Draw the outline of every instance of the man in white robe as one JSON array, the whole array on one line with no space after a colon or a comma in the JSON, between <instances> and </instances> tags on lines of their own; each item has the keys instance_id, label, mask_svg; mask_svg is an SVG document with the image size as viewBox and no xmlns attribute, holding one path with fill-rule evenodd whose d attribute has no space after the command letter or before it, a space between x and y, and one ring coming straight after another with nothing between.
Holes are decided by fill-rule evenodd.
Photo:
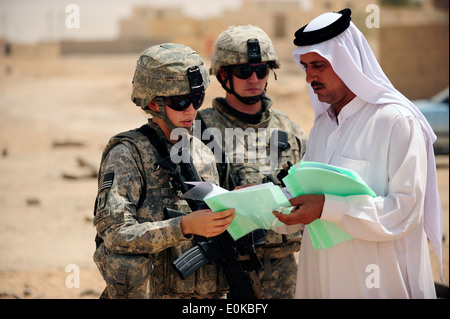
<instances>
[{"instance_id":1,"label":"man in white robe","mask_svg":"<svg viewBox=\"0 0 450 319\"><path fill-rule=\"evenodd\" d=\"M361 195L344 197L329 195L303 195L290 200L295 207L288 216L274 212L275 216L293 230L317 219L333 222L355 238L326 249L314 249L306 227L301 247L297 279L296 298L436 298L427 240L429 237L441 260L442 230L442 211L438 192L435 162L432 144L436 137L422 114L410 101L394 88L383 72L362 34L350 20L351 10L345 9L339 12L323 14L296 32L294 59L306 71L306 80L309 84L311 102L316 114L303 161L314 161L356 170L378 196Z\"/></svg>"}]
</instances>

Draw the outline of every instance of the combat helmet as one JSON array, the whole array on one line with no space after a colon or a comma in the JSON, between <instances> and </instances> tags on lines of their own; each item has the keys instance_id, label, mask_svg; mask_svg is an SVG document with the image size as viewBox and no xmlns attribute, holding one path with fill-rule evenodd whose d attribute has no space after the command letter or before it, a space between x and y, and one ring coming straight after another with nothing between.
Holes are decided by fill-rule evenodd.
<instances>
[{"instance_id":1,"label":"combat helmet","mask_svg":"<svg viewBox=\"0 0 450 319\"><path fill-rule=\"evenodd\" d=\"M152 110L148 107L149 103L154 99L158 97L165 97L183 95L191 95L203 92L210 84L209 76L204 62L198 53L189 47L181 44L168 43L153 46L145 50L138 59L132 83L132 92L131 99L135 104L156 117L167 120L165 113L165 104L157 99L160 111L156 112Z\"/></svg>"},{"instance_id":2,"label":"combat helmet","mask_svg":"<svg viewBox=\"0 0 450 319\"><path fill-rule=\"evenodd\" d=\"M213 56L211 62L210 75L217 75L221 67L225 66L251 63L268 62L272 62L272 68L280 68L280 63L276 54L271 40L265 32L259 27L251 25L243 26L231 26L220 34L216 41Z\"/></svg>"},{"instance_id":3,"label":"combat helmet","mask_svg":"<svg viewBox=\"0 0 450 319\"><path fill-rule=\"evenodd\" d=\"M213 56L211 62L210 74L215 75L222 86L226 91L234 95L242 102L246 104L253 104L260 100L265 93L254 97L241 97L234 91L230 68L226 68L233 65L248 64L266 62L272 70L280 67L280 63L275 51L271 40L267 34L259 27L251 25L243 25L241 26L231 26L220 34L216 41ZM218 73L222 67L228 75L223 80ZM230 83L230 88L227 87L228 80Z\"/></svg>"}]
</instances>

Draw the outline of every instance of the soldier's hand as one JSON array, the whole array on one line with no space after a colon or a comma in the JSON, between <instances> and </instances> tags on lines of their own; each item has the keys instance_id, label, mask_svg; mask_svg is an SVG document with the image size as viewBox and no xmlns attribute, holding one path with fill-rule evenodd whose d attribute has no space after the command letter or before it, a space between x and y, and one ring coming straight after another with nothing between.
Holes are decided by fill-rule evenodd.
<instances>
[{"instance_id":1,"label":"soldier's hand","mask_svg":"<svg viewBox=\"0 0 450 319\"><path fill-rule=\"evenodd\" d=\"M218 235L225 231L235 217L235 209L231 208L220 212L213 212L210 210L203 210L195 211L183 216L181 222L181 228L184 235L193 234L202 236L207 237L213 237Z\"/></svg>"},{"instance_id":2,"label":"soldier's hand","mask_svg":"<svg viewBox=\"0 0 450 319\"><path fill-rule=\"evenodd\" d=\"M289 214L284 214L274 211L273 214L282 222L287 225L300 224L304 224L306 225L311 223L315 220L321 217L325 199L324 195L317 195L309 194L307 195L301 195L297 197L290 199L290 203L294 207Z\"/></svg>"}]
</instances>

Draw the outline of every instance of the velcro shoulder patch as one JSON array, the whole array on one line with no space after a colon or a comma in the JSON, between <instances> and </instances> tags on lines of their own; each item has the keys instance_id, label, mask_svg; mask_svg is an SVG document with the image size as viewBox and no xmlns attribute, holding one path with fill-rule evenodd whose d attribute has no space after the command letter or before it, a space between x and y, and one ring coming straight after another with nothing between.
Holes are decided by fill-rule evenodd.
<instances>
[{"instance_id":1,"label":"velcro shoulder patch","mask_svg":"<svg viewBox=\"0 0 450 319\"><path fill-rule=\"evenodd\" d=\"M98 193L99 193L105 189L107 189L111 188L114 180L114 172L112 172L104 175L103 175L99 181L98 188Z\"/></svg>"}]
</instances>

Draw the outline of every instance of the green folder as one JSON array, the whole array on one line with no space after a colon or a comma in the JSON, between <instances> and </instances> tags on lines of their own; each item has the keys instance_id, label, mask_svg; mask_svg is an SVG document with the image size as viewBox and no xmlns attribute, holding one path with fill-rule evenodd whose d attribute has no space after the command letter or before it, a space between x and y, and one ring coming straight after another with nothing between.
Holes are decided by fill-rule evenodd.
<instances>
[{"instance_id":1,"label":"green folder","mask_svg":"<svg viewBox=\"0 0 450 319\"><path fill-rule=\"evenodd\" d=\"M290 168L288 174L283 180L287 188L293 197L296 197L305 194L328 194L341 196L360 195L368 195L375 197L375 193L355 171L348 169L316 162L303 161L298 163ZM334 223L318 219L307 226L314 249L320 248L326 249L342 242L353 239L353 237L341 229Z\"/></svg>"},{"instance_id":2,"label":"green folder","mask_svg":"<svg viewBox=\"0 0 450 319\"><path fill-rule=\"evenodd\" d=\"M238 190L228 192L228 191L218 193L212 192L205 196L204 200L212 211L221 211L230 208L236 208L236 215L227 230L233 239L236 240L249 233L257 229L270 229L284 224L276 219L272 212L282 207L290 207L291 205L279 186L275 186L272 182L245 188Z\"/></svg>"}]
</instances>

